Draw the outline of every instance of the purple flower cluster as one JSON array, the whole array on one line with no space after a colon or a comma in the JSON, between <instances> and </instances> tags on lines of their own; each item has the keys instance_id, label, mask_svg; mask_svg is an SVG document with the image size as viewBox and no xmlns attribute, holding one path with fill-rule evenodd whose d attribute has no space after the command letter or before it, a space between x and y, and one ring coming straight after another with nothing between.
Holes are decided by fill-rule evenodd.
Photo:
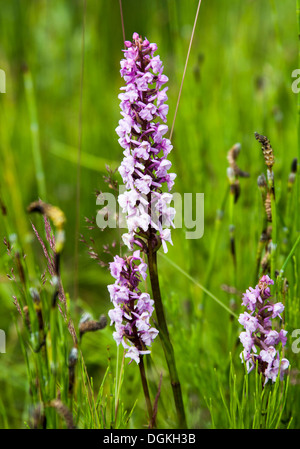
<instances>
[{"instance_id":1,"label":"purple flower cluster","mask_svg":"<svg viewBox=\"0 0 300 449\"><path fill-rule=\"evenodd\" d=\"M167 252L167 241L172 244L170 228L174 226L175 209L169 206L173 196L169 193L174 185L175 174L168 172L171 166L168 156L172 148L170 140L164 137L169 127L165 125L168 107L165 103L168 98L166 94L168 87L163 87L168 80L167 76L163 74L163 66L159 56L153 56L158 47L146 39L142 40L137 33L133 33L133 42L125 41L124 59L121 60L121 68L120 72L126 84L119 95L122 118L116 130L123 151L124 157L119 170L127 190L119 196L118 200L127 221L128 233L123 235L123 241L131 251L134 243L143 248L141 237L149 240L154 234L158 234L158 242L162 243L164 251ZM162 191L163 184L167 186L168 193Z\"/></svg>"},{"instance_id":2,"label":"purple flower cluster","mask_svg":"<svg viewBox=\"0 0 300 449\"><path fill-rule=\"evenodd\" d=\"M153 306L154 302L150 297L148 293L142 293L139 288L140 281L146 278L147 265L140 256L140 251L136 250L131 256L124 258L117 256L114 257L114 261L110 263L110 269L112 276L116 279L115 283L108 286L108 288L114 308L108 312L111 321L111 325L115 323L115 331L113 336L118 345L121 343L125 349L125 356L139 363L141 355L151 353L148 349L159 332L150 325L149 321L154 309Z\"/></svg>"},{"instance_id":3,"label":"purple flower cluster","mask_svg":"<svg viewBox=\"0 0 300 449\"><path fill-rule=\"evenodd\" d=\"M248 373L258 364L258 372L263 374L266 384L270 378L274 383L279 374L281 381L289 365L289 361L285 358L280 359L279 350L275 347L281 342L284 347L288 338L286 336L287 332L282 328L279 332L272 328L272 319L278 317L282 320L281 314L284 309L284 305L279 302L274 304L269 299L271 296L270 287L274 282L268 275L264 275L254 289L250 287L243 296L243 300L242 305L246 306L250 313L246 312L239 315L239 322L245 329L240 335L240 340L244 348L240 356L246 362Z\"/></svg>"}]
</instances>

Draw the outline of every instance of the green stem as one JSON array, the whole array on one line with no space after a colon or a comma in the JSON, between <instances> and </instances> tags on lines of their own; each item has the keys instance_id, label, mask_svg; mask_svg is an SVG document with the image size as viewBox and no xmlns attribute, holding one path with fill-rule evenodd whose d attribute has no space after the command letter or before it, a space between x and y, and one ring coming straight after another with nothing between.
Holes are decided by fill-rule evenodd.
<instances>
[{"instance_id":1,"label":"green stem","mask_svg":"<svg viewBox=\"0 0 300 449\"><path fill-rule=\"evenodd\" d=\"M259 240L256 253L256 264L255 273L254 284L256 284L258 280L260 271L262 254L263 248L265 247L266 243L264 239L264 229Z\"/></svg>"},{"instance_id":2,"label":"green stem","mask_svg":"<svg viewBox=\"0 0 300 449\"><path fill-rule=\"evenodd\" d=\"M0 114L2 118L1 135L0 150L0 154L3 158L2 175L5 186L6 202L11 204L9 209L10 213L10 217L13 217L13 221L7 225L7 229L10 235L13 229L17 229L18 238L23 250L26 255L26 264L28 272L30 278L35 276L35 264L32 252L32 248L28 238L29 233L27 216L25 214L22 193L23 193L17 178L17 166L14 152L11 146L11 142L13 131L12 125L6 114L6 108L0 104ZM10 222L7 218L6 223Z\"/></svg>"},{"instance_id":3,"label":"green stem","mask_svg":"<svg viewBox=\"0 0 300 449\"><path fill-rule=\"evenodd\" d=\"M40 145L39 128L35 98L33 84L32 76L30 71L26 68L24 71L24 84L29 113L30 125L32 144L32 148L35 171L39 197L45 201L47 200L46 195L46 187L45 178L42 161Z\"/></svg>"},{"instance_id":4,"label":"green stem","mask_svg":"<svg viewBox=\"0 0 300 449\"><path fill-rule=\"evenodd\" d=\"M180 428L187 428L184 407L179 379L176 367L174 352L170 338L166 321L160 290L157 266L157 252L152 249L151 239L149 239L148 250L148 265L153 296L158 323L159 333L168 367L172 387L176 410Z\"/></svg>"},{"instance_id":5,"label":"green stem","mask_svg":"<svg viewBox=\"0 0 300 449\"><path fill-rule=\"evenodd\" d=\"M233 190L231 188L230 193L229 200L229 219L230 223L229 228L230 246L230 250L232 258L233 264L233 274L232 278L233 286L236 287L236 281L237 277L236 273L237 267L236 255L235 238L235 230L234 217L234 213L235 195Z\"/></svg>"},{"instance_id":6,"label":"green stem","mask_svg":"<svg viewBox=\"0 0 300 449\"><path fill-rule=\"evenodd\" d=\"M151 422L153 414L152 404L151 403L150 396L147 379L144 365L143 356L141 356L139 366L142 384L148 412L149 418L149 422Z\"/></svg>"},{"instance_id":7,"label":"green stem","mask_svg":"<svg viewBox=\"0 0 300 449\"><path fill-rule=\"evenodd\" d=\"M273 174L271 173L272 174L268 177L269 179L269 190L271 198L271 202L272 222L272 227L271 258L271 279L275 279L276 260L277 250L277 215L276 206L275 193L274 187Z\"/></svg>"},{"instance_id":8,"label":"green stem","mask_svg":"<svg viewBox=\"0 0 300 449\"><path fill-rule=\"evenodd\" d=\"M282 266L281 270L280 271L280 276L282 276L285 270L288 263L295 252L295 251L297 247L300 242L300 235L299 235L291 250Z\"/></svg>"},{"instance_id":9,"label":"green stem","mask_svg":"<svg viewBox=\"0 0 300 449\"><path fill-rule=\"evenodd\" d=\"M213 294L188 273L166 256L162 254L160 255L165 259L174 267L188 279L192 282L206 294L225 310L230 314L237 319L238 319L238 315L236 314L220 300Z\"/></svg>"},{"instance_id":10,"label":"green stem","mask_svg":"<svg viewBox=\"0 0 300 449\"><path fill-rule=\"evenodd\" d=\"M124 366L124 352L123 355L121 364L120 373L118 368L119 362L119 356L120 350L118 345L117 350L117 354L116 361L117 359L116 370L116 376L115 395L115 422L117 422L118 411L119 409L120 396L121 388L123 380L122 381L123 376Z\"/></svg>"},{"instance_id":11,"label":"green stem","mask_svg":"<svg viewBox=\"0 0 300 449\"><path fill-rule=\"evenodd\" d=\"M235 230L234 214L235 200L235 195L236 193L234 188L234 184L230 185L229 204L229 229L230 251L232 259L232 285L235 289L237 286L237 262L236 253ZM233 319L232 315L229 316L228 337L227 335L228 341L228 347L230 347L232 338L233 324ZM232 295L230 295L230 299L229 306L231 305L231 301L235 301Z\"/></svg>"},{"instance_id":12,"label":"green stem","mask_svg":"<svg viewBox=\"0 0 300 449\"><path fill-rule=\"evenodd\" d=\"M74 257L74 299L77 300L79 292L78 278L79 274L79 240L80 218L80 205L81 197L80 199L81 189L81 161L82 139L82 120L83 98L84 65L85 49L85 33L86 11L86 0L83 0L82 25L81 48L81 61L80 84L79 110L78 121L78 138L77 161L76 188L76 204L75 227L75 234Z\"/></svg>"}]
</instances>

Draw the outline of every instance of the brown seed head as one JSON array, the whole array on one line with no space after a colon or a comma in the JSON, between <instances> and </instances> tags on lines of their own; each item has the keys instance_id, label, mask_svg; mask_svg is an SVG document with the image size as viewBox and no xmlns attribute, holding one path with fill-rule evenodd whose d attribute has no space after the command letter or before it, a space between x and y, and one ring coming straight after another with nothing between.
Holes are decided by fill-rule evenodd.
<instances>
[{"instance_id":1,"label":"brown seed head","mask_svg":"<svg viewBox=\"0 0 300 449\"><path fill-rule=\"evenodd\" d=\"M93 332L105 328L107 324L107 320L104 314L99 319L99 321L88 319L84 321L79 324L79 328L80 338L87 332Z\"/></svg>"},{"instance_id":2,"label":"brown seed head","mask_svg":"<svg viewBox=\"0 0 300 449\"><path fill-rule=\"evenodd\" d=\"M266 165L271 170L273 165L275 163L273 150L267 137L259 134L255 131L255 137L262 146L262 149Z\"/></svg>"},{"instance_id":3,"label":"brown seed head","mask_svg":"<svg viewBox=\"0 0 300 449\"><path fill-rule=\"evenodd\" d=\"M236 161L240 152L241 148L241 147L240 143L236 143L228 152L227 155L227 159L229 163L230 168L233 170L235 176L244 177L249 177L249 173L246 172L241 170L238 166Z\"/></svg>"},{"instance_id":4,"label":"brown seed head","mask_svg":"<svg viewBox=\"0 0 300 449\"><path fill-rule=\"evenodd\" d=\"M272 222L272 214L271 199L270 192L267 192L267 193L265 201L265 209L267 217L268 222Z\"/></svg>"},{"instance_id":5,"label":"brown seed head","mask_svg":"<svg viewBox=\"0 0 300 449\"><path fill-rule=\"evenodd\" d=\"M71 412L68 407L64 404L62 402L60 399L53 399L49 404L49 406L55 408L56 412L65 420L66 425L68 429L75 429L76 427L73 420L73 416Z\"/></svg>"}]
</instances>

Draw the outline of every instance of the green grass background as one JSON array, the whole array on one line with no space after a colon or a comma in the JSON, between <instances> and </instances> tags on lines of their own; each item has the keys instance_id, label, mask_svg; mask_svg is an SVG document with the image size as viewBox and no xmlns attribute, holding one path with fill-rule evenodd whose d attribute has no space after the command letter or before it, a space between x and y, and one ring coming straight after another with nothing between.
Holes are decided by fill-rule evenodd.
<instances>
[{"instance_id":1,"label":"green grass background","mask_svg":"<svg viewBox=\"0 0 300 449\"><path fill-rule=\"evenodd\" d=\"M239 312L240 300L223 291L222 284L233 285L233 268L229 245L229 215L225 207L215 254L212 258L215 236L215 220L228 184L226 152L238 141L243 146L237 163L250 174L250 178L241 180L241 196L235 207L237 260L236 289L243 291L254 282L256 250L262 227L261 199L255 179L265 170L262 153L254 137L255 131L270 137L277 161L274 167L277 200L283 215L290 164L297 155L297 99L291 88L291 73L298 65L298 38L295 0L203 0L198 21L172 140L174 147L171 158L177 177L174 191L205 194L204 237L198 240L186 240L184 228L173 231L174 246L169 250L168 257L217 296L227 306L235 300L235 313ZM74 298L74 258L76 211L77 152L79 133L80 84L82 53L83 2L78 0L0 0L0 68L6 71L6 94L0 94L0 196L7 209L7 217L1 216L0 277L0 326L7 334L7 353L0 355L0 426L24 427L28 389L24 363L12 316L16 316L11 283L6 276L8 259L2 239L9 234L16 233L30 261L32 251L43 271L45 262L31 230L30 219L39 227L40 219L26 215L26 206L39 197L35 173L31 124L22 68L26 64L32 76L39 129L39 140L46 185L46 201L58 206L67 214L66 243L62 260L62 277L65 289L70 294L74 321L77 326L82 311L91 311L96 318L111 308L106 285L112 281L108 272L89 258L85 246L79 243L79 298ZM189 425L193 427L211 427L211 420L206 401L210 399L216 412L216 426L228 427L214 369L220 374L223 387L228 392L228 373L231 351L238 374L244 374L239 359L240 345L235 345L239 328L237 321L210 298L206 298L205 313L200 307L203 297L201 289L183 275L165 259L159 258L163 297L180 375ZM118 94L122 83L119 72L123 43L119 4L117 0L87 0L85 23L84 74L82 96L82 144L80 198L80 232L89 237L84 218L97 215L95 190L107 189L103 179L106 163L116 167L123 158L115 130L120 118ZM196 0L162 0L144 1L122 0L126 38L136 31L156 43L169 80L169 126L173 118L197 5ZM107 346L114 366L116 351L111 327L102 331L85 337L82 348L89 373L99 387L107 366ZM138 400L130 426L141 426L145 416L143 399L137 367L126 364L121 398L125 408L131 408L137 396ZM162 398L167 405L171 393L159 340L154 343L152 352L158 373L163 370ZM299 381L296 377L293 382L286 415L293 413L293 427L299 427ZM98 247L117 237L116 231L93 232ZM278 269L295 239L292 234L278 259ZM279 219L279 241L284 242L284 221ZM295 369L299 363L297 356L292 354ZM296 317L289 330L298 326ZM171 420L166 407L165 418Z\"/></svg>"}]
</instances>

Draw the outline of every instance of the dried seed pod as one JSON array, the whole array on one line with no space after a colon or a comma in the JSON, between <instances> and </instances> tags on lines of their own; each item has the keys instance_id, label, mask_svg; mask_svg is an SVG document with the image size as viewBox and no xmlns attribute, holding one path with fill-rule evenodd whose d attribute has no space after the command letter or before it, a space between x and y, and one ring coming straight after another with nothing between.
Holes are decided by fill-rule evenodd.
<instances>
[{"instance_id":1,"label":"dried seed pod","mask_svg":"<svg viewBox=\"0 0 300 449\"><path fill-rule=\"evenodd\" d=\"M272 236L272 225L269 225L267 228L267 236L268 240L271 240Z\"/></svg>"},{"instance_id":2,"label":"dried seed pod","mask_svg":"<svg viewBox=\"0 0 300 449\"><path fill-rule=\"evenodd\" d=\"M232 148L228 151L227 155L227 159L229 163L229 164L232 168L235 164L236 162L236 160L239 154L241 149L241 144L239 143L235 143Z\"/></svg>"},{"instance_id":3,"label":"dried seed pod","mask_svg":"<svg viewBox=\"0 0 300 449\"><path fill-rule=\"evenodd\" d=\"M37 405L32 412L29 423L30 428L34 429L38 429L43 428L41 429L46 429L46 416L45 416L43 404L42 403L38 405Z\"/></svg>"},{"instance_id":4,"label":"dried seed pod","mask_svg":"<svg viewBox=\"0 0 300 449\"><path fill-rule=\"evenodd\" d=\"M290 190L292 186L295 182L296 178L296 174L292 172L289 174L288 183L288 189Z\"/></svg>"},{"instance_id":5,"label":"dried seed pod","mask_svg":"<svg viewBox=\"0 0 300 449\"><path fill-rule=\"evenodd\" d=\"M5 216L7 215L7 209L4 203L1 198L0 196L0 207L2 215Z\"/></svg>"},{"instance_id":6,"label":"dried seed pod","mask_svg":"<svg viewBox=\"0 0 300 449\"><path fill-rule=\"evenodd\" d=\"M267 183L266 178L264 174L262 174L258 176L257 180L257 184L260 190L263 204L265 203L267 194Z\"/></svg>"},{"instance_id":7,"label":"dried seed pod","mask_svg":"<svg viewBox=\"0 0 300 449\"><path fill-rule=\"evenodd\" d=\"M29 314L29 310L28 306L24 306L23 308L24 320L27 327L29 331L31 331L31 327Z\"/></svg>"},{"instance_id":8,"label":"dried seed pod","mask_svg":"<svg viewBox=\"0 0 300 449\"><path fill-rule=\"evenodd\" d=\"M83 323L87 321L92 320L92 315L90 313L86 312L84 313L83 313L81 317L79 322L79 326Z\"/></svg>"},{"instance_id":9,"label":"dried seed pod","mask_svg":"<svg viewBox=\"0 0 300 449\"><path fill-rule=\"evenodd\" d=\"M54 224L57 228L62 228L65 223L66 219L64 213L57 207L46 203L41 200L37 200L39 201L32 202L27 208L28 212L38 212L42 214L47 216L50 220L52 220Z\"/></svg>"},{"instance_id":10,"label":"dried seed pod","mask_svg":"<svg viewBox=\"0 0 300 449\"><path fill-rule=\"evenodd\" d=\"M75 347L73 347L70 352L69 357L69 366L70 366L74 367L76 364L78 360L78 349Z\"/></svg>"},{"instance_id":11,"label":"dried seed pod","mask_svg":"<svg viewBox=\"0 0 300 449\"><path fill-rule=\"evenodd\" d=\"M291 165L291 171L289 175L288 182L288 190L290 191L294 183L295 183L297 170L297 158L294 158Z\"/></svg>"},{"instance_id":12,"label":"dried seed pod","mask_svg":"<svg viewBox=\"0 0 300 449\"><path fill-rule=\"evenodd\" d=\"M40 301L40 297L38 292L37 289L33 288L30 288L29 291L34 303L34 307L37 315L39 325L39 329L40 331L44 329L44 323L43 319L41 306Z\"/></svg>"},{"instance_id":13,"label":"dried seed pod","mask_svg":"<svg viewBox=\"0 0 300 449\"><path fill-rule=\"evenodd\" d=\"M20 254L17 250L15 253L15 258L17 266L20 279L21 282L25 287L26 283L25 274L21 259Z\"/></svg>"},{"instance_id":14,"label":"dried seed pod","mask_svg":"<svg viewBox=\"0 0 300 449\"><path fill-rule=\"evenodd\" d=\"M271 170L273 165L275 163L273 150L267 137L259 134L255 131L255 137L259 142L262 145L262 149L266 165Z\"/></svg>"},{"instance_id":15,"label":"dried seed pod","mask_svg":"<svg viewBox=\"0 0 300 449\"><path fill-rule=\"evenodd\" d=\"M262 174L258 176L257 180L257 184L260 189L266 189L267 187L267 183L266 178L264 174Z\"/></svg>"},{"instance_id":16,"label":"dried seed pod","mask_svg":"<svg viewBox=\"0 0 300 449\"><path fill-rule=\"evenodd\" d=\"M238 180L234 171L233 167L228 167L227 170L227 176L229 181L230 187L230 192L233 196L234 194L234 203L236 203L239 197L240 193L240 185L239 180Z\"/></svg>"},{"instance_id":17,"label":"dried seed pod","mask_svg":"<svg viewBox=\"0 0 300 449\"><path fill-rule=\"evenodd\" d=\"M262 271L264 274L269 271L270 267L270 253L268 252L267 251L262 259L261 263Z\"/></svg>"},{"instance_id":18,"label":"dried seed pod","mask_svg":"<svg viewBox=\"0 0 300 449\"><path fill-rule=\"evenodd\" d=\"M263 230L260 237L260 242L267 242L269 239L268 235L267 230Z\"/></svg>"},{"instance_id":19,"label":"dried seed pod","mask_svg":"<svg viewBox=\"0 0 300 449\"><path fill-rule=\"evenodd\" d=\"M73 420L73 416L71 412L68 407L64 404L62 402L60 399L54 399L56 400L52 400L49 404L49 406L55 408L55 409L60 416L65 420L66 425L68 429L75 429L76 427Z\"/></svg>"},{"instance_id":20,"label":"dried seed pod","mask_svg":"<svg viewBox=\"0 0 300 449\"><path fill-rule=\"evenodd\" d=\"M297 168L298 162L297 158L294 158L291 165L291 172L293 173L297 173Z\"/></svg>"},{"instance_id":21,"label":"dried seed pod","mask_svg":"<svg viewBox=\"0 0 300 449\"><path fill-rule=\"evenodd\" d=\"M269 192L267 192L265 202L265 209L267 217L268 222L272 222L272 213L271 200L271 196Z\"/></svg>"},{"instance_id":22,"label":"dried seed pod","mask_svg":"<svg viewBox=\"0 0 300 449\"><path fill-rule=\"evenodd\" d=\"M69 384L68 391L69 389L69 394L72 394L74 389L75 379L75 367L77 363L78 359L78 349L75 347L73 347L70 352L69 357L69 367L68 365L69 371Z\"/></svg>"},{"instance_id":23,"label":"dried seed pod","mask_svg":"<svg viewBox=\"0 0 300 449\"><path fill-rule=\"evenodd\" d=\"M240 189L240 184L239 180L236 180L234 184L233 183L234 203L236 203L240 195L241 187Z\"/></svg>"},{"instance_id":24,"label":"dried seed pod","mask_svg":"<svg viewBox=\"0 0 300 449\"><path fill-rule=\"evenodd\" d=\"M244 177L249 177L249 173L246 172L240 169L237 164L236 161L241 149L241 143L237 143L228 151L227 155L227 159L229 163L229 165L233 171L235 176Z\"/></svg>"},{"instance_id":25,"label":"dried seed pod","mask_svg":"<svg viewBox=\"0 0 300 449\"><path fill-rule=\"evenodd\" d=\"M105 328L107 324L107 320L105 315L101 315L99 319L99 321L93 320L87 317L84 321L81 320L79 324L79 328L80 338L87 332L93 332Z\"/></svg>"},{"instance_id":26,"label":"dried seed pod","mask_svg":"<svg viewBox=\"0 0 300 449\"><path fill-rule=\"evenodd\" d=\"M234 183L235 179L235 173L233 168L232 167L228 167L226 171L227 175L230 185L232 185Z\"/></svg>"}]
</instances>

